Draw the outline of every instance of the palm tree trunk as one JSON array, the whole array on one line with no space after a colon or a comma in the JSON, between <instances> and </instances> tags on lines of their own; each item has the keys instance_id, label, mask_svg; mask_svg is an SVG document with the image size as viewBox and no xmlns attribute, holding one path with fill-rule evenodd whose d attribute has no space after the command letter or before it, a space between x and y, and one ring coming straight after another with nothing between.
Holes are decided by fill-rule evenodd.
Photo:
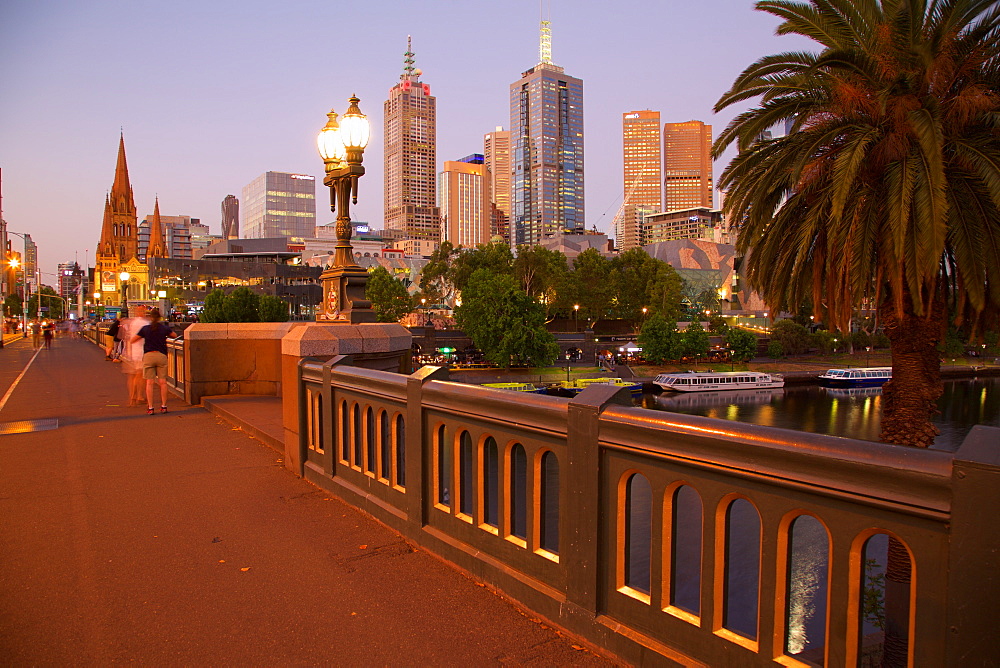
<instances>
[{"instance_id":1,"label":"palm tree trunk","mask_svg":"<svg viewBox=\"0 0 1000 668\"><path fill-rule=\"evenodd\" d=\"M880 319L890 343L892 359L892 379L884 385L882 397L881 442L918 447L931 447L938 430L931 422L931 416L937 412L937 401L943 390L940 378L940 356L937 345L942 335L945 316L944 300L935 299L930 316L918 316L914 313L907 293L903 299L905 305L904 314L898 314L889 298L880 305Z\"/></svg>"},{"instance_id":2,"label":"palm tree trunk","mask_svg":"<svg viewBox=\"0 0 1000 668\"><path fill-rule=\"evenodd\" d=\"M943 390L940 378L940 358L937 346L944 328L945 305L942 299L936 299L928 316L917 316L913 312L909 293L903 299L905 307L902 315L897 313L890 299L886 299L879 307L879 316L890 342L892 357L893 377L883 388L880 441L887 443L917 447L930 447L939 431L931 422L931 417L937 410L937 401ZM907 548L890 535L886 567L884 640L882 668L906 667L908 658L909 601L911 588L911 562Z\"/></svg>"}]
</instances>

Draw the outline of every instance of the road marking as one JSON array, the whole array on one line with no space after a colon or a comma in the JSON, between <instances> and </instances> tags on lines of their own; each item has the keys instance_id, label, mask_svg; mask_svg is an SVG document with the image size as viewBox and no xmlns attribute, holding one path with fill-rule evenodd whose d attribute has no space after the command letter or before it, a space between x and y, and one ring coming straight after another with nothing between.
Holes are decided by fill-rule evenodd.
<instances>
[{"instance_id":1,"label":"road marking","mask_svg":"<svg viewBox=\"0 0 1000 668\"><path fill-rule=\"evenodd\" d=\"M2 411L13 392L26 373L37 356L41 352L42 348L38 348L25 367L15 380L3 397L0 401L0 411Z\"/></svg>"}]
</instances>

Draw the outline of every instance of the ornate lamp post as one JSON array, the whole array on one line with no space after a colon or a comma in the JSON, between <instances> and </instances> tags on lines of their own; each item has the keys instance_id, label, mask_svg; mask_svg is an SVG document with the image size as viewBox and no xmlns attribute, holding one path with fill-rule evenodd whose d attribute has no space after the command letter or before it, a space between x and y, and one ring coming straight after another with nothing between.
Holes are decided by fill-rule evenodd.
<instances>
[{"instance_id":1,"label":"ornate lamp post","mask_svg":"<svg viewBox=\"0 0 1000 668\"><path fill-rule=\"evenodd\" d=\"M128 284L130 277L130 272L124 271L119 274L119 276L122 294L122 310L123 312L127 310Z\"/></svg>"},{"instance_id":2,"label":"ornate lamp post","mask_svg":"<svg viewBox=\"0 0 1000 668\"><path fill-rule=\"evenodd\" d=\"M325 270L320 276L323 286L323 301L316 320L350 323L376 322L376 315L364 294L368 272L354 262L353 251L350 241L353 232L350 216L350 202L357 204L358 179L366 173L362 163L364 150L370 138L370 124L358 106L359 98L352 96L348 110L338 122L337 115L332 109L328 114L328 121L317 137L318 150L324 161L326 175L323 183L330 188L331 212L337 213L336 226L337 241L333 265Z\"/></svg>"}]
</instances>

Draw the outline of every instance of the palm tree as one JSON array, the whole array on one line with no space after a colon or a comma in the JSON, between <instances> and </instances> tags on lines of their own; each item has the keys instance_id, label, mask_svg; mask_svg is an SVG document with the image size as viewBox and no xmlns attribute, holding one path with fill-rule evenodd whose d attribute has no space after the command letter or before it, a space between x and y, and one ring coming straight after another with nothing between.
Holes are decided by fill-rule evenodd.
<instances>
[{"instance_id":1,"label":"palm tree","mask_svg":"<svg viewBox=\"0 0 1000 668\"><path fill-rule=\"evenodd\" d=\"M740 151L721 176L726 212L739 231L738 251L747 256L746 277L772 307L794 309L811 297L816 316L842 329L858 307L874 307L892 346L893 379L884 390L881 441L905 445L930 447L937 432L930 420L941 392L938 344L950 318L976 338L1000 316L1000 33L1000 9L993 0L763 0L755 7L784 19L777 33L805 35L821 45L819 54L800 52L766 56L746 69L716 104L716 111L759 97L759 104L735 117L712 149L716 158L735 141ZM764 131L778 123L790 123L788 136L761 140Z\"/></svg>"},{"instance_id":2,"label":"palm tree","mask_svg":"<svg viewBox=\"0 0 1000 668\"><path fill-rule=\"evenodd\" d=\"M744 71L716 105L716 111L759 97L759 104L735 117L712 149L717 158L735 141L740 151L720 177L727 215L738 229L737 251L745 256L745 276L773 308L793 310L811 298L816 316L844 329L856 308L874 306L892 347L893 378L884 388L881 441L902 445L930 447L937 432L930 419L941 391L938 344L950 318L975 336L996 323L1000 310L1000 11L995 0L763 0L755 7L784 19L777 33L802 35L820 43L820 53L784 53L762 58ZM907 665L907 628L910 561L904 545L890 538L886 574L883 666ZM791 124L787 137L764 139L764 131L779 123Z\"/></svg>"}]
</instances>

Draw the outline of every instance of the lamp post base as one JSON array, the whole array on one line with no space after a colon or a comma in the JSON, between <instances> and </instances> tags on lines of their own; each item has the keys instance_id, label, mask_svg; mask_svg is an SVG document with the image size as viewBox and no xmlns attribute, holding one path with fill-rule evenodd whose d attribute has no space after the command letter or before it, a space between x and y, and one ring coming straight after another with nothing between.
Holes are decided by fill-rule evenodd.
<instances>
[{"instance_id":1,"label":"lamp post base","mask_svg":"<svg viewBox=\"0 0 1000 668\"><path fill-rule=\"evenodd\" d=\"M320 276L323 286L323 302L321 310L316 318L317 322L329 322L351 324L376 322L376 315L371 306L371 302L365 299L365 288L369 272L358 266L337 266L325 270Z\"/></svg>"}]
</instances>

